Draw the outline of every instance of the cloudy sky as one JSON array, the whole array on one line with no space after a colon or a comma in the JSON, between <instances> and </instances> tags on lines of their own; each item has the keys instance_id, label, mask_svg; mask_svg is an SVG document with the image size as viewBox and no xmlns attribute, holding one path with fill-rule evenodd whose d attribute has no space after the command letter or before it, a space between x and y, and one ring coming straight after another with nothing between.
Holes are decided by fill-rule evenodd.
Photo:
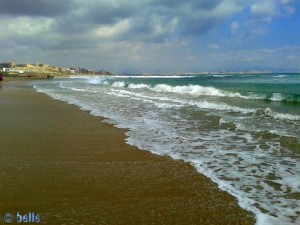
<instances>
[{"instance_id":1,"label":"cloudy sky","mask_svg":"<svg viewBox=\"0 0 300 225\"><path fill-rule=\"evenodd\" d=\"M13 60L19 63L32 63L38 61L58 66L77 66L95 70L101 68L116 72L160 72L183 71L232 71L247 70L300 71L300 0L295 0L0 0L0 61L9 61Z\"/></svg>"}]
</instances>

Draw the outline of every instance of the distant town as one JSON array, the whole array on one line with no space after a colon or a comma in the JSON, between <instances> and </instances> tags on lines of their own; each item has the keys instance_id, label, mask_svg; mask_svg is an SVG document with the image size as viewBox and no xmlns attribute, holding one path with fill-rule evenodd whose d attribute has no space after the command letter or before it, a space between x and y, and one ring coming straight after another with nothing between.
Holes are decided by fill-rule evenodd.
<instances>
[{"instance_id":1,"label":"distant town","mask_svg":"<svg viewBox=\"0 0 300 225\"><path fill-rule=\"evenodd\" d=\"M111 75L113 74L105 70L93 71L93 70L77 67L72 68L53 66L39 62L38 62L31 64L18 64L13 61L9 61L11 62L4 62L0 63L0 70L1 72L11 76L32 77L48 77L60 76L76 74L91 75Z\"/></svg>"},{"instance_id":2,"label":"distant town","mask_svg":"<svg viewBox=\"0 0 300 225\"><path fill-rule=\"evenodd\" d=\"M46 64L39 62L28 64L18 64L13 61L5 62L0 63L0 72L7 76L22 77L51 78L57 76L82 75L103 75L105 76L114 74L110 72L105 70L94 71L89 69L77 67L62 67L54 66ZM146 76L157 75L157 74L165 76L184 75L200 74L198 75L217 74L223 75L230 74L254 74L271 73L271 71L255 70L250 71L242 71L230 72L226 71L212 72L181 72L159 73L121 73L124 75L142 75Z\"/></svg>"}]
</instances>

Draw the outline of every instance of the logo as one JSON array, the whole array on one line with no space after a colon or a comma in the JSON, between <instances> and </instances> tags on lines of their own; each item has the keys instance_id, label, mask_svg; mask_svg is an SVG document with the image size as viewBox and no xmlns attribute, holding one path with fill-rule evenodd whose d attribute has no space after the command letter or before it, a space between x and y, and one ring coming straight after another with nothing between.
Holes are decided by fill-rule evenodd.
<instances>
[{"instance_id":1,"label":"logo","mask_svg":"<svg viewBox=\"0 0 300 225\"><path fill-rule=\"evenodd\" d=\"M4 222L9 223L13 222L22 223L37 223L41 222L41 218L39 214L35 214L34 212L30 212L27 214L20 214L18 211L14 217L13 214L9 213L6 213L3 218L4 220Z\"/></svg>"},{"instance_id":2,"label":"logo","mask_svg":"<svg viewBox=\"0 0 300 225\"><path fill-rule=\"evenodd\" d=\"M4 216L4 222L11 223L13 221L13 217L12 214L8 213L7 212Z\"/></svg>"}]
</instances>

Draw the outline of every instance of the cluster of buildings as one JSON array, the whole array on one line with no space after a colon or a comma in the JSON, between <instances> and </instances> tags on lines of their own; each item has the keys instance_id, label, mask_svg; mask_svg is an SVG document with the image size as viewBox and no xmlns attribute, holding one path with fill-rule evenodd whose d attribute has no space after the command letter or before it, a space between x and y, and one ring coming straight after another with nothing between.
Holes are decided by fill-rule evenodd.
<instances>
[{"instance_id":1,"label":"cluster of buildings","mask_svg":"<svg viewBox=\"0 0 300 225\"><path fill-rule=\"evenodd\" d=\"M95 71L82 68L68 68L53 66L46 64L45 64L38 62L34 64L16 64L16 63L12 61L10 62L4 62L0 63L0 71L18 74L32 74L36 73L41 74L45 73L50 74L85 74L106 75L111 75L111 73L105 70Z\"/></svg>"}]
</instances>

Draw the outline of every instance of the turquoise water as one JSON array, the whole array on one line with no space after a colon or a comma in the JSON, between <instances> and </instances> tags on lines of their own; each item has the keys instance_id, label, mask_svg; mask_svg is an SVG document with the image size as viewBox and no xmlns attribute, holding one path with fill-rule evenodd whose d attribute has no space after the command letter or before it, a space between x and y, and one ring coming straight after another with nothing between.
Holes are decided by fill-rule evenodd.
<instances>
[{"instance_id":1,"label":"turquoise water","mask_svg":"<svg viewBox=\"0 0 300 225\"><path fill-rule=\"evenodd\" d=\"M219 188L228 192L236 197L241 207L255 213L258 225L300 224L300 175L300 166L299 162L300 146L300 74L262 74L224 75L220 74L208 75L192 75L180 76L122 76L106 77L88 76L76 77L36 83L34 88L55 98L77 105L84 110L89 110L93 115L106 117L108 122L112 123L119 127L128 128L127 137L127 143L160 155L168 155L176 159L182 159L192 164L201 173L209 177L218 184Z\"/></svg>"}]
</instances>

